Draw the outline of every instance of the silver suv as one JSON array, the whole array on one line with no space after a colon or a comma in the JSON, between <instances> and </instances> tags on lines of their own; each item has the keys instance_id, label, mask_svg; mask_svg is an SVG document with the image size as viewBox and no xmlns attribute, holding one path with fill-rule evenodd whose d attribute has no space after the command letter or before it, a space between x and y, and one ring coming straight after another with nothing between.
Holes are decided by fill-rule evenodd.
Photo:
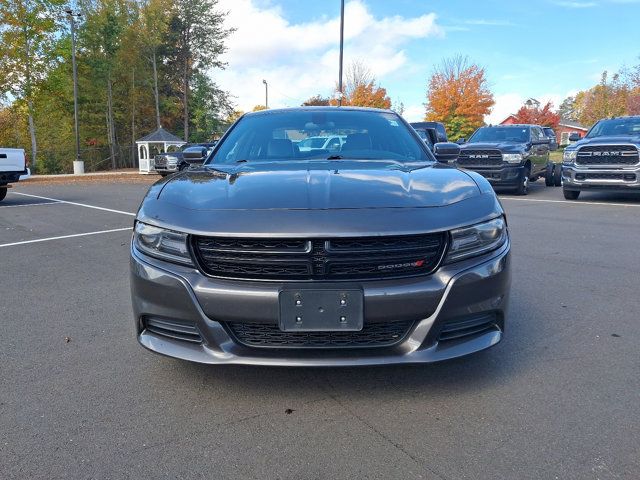
<instances>
[{"instance_id":1,"label":"silver suv","mask_svg":"<svg viewBox=\"0 0 640 480\"><path fill-rule=\"evenodd\" d=\"M398 115L392 111L341 107L311 107L248 113L232 126L200 168L192 168L165 178L151 187L137 214L131 250L131 282L134 317L138 341L147 349L169 356L202 363L325 366L432 362L466 355L495 345L502 339L510 285L509 237L504 213L489 183L481 175L456 169L447 163L459 155L457 144L437 143L433 155L413 129ZM345 136L339 152L320 149L300 151L291 140L303 137Z\"/></svg>"}]
</instances>

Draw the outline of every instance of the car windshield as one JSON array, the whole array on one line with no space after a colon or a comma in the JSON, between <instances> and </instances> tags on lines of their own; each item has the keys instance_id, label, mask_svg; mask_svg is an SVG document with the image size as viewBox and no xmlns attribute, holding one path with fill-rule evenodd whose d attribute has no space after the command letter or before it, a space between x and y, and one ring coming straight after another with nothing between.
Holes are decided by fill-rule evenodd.
<instances>
[{"instance_id":1,"label":"car windshield","mask_svg":"<svg viewBox=\"0 0 640 480\"><path fill-rule=\"evenodd\" d=\"M501 142L524 143L529 141L529 129L526 127L484 127L479 129L478 129L468 141L470 143L488 142L495 143Z\"/></svg>"},{"instance_id":2,"label":"car windshield","mask_svg":"<svg viewBox=\"0 0 640 480\"><path fill-rule=\"evenodd\" d=\"M586 136L586 138L593 138L603 136L640 136L640 117L635 117L633 118L626 118L603 120L600 121L593 126Z\"/></svg>"},{"instance_id":3,"label":"car windshield","mask_svg":"<svg viewBox=\"0 0 640 480\"><path fill-rule=\"evenodd\" d=\"M402 162L422 162L434 160L397 114L389 112L363 111L335 107L331 109L297 109L268 112L245 116L236 124L207 163L220 164L260 161L292 161L321 159L340 160L344 159L391 160Z\"/></svg>"}]
</instances>

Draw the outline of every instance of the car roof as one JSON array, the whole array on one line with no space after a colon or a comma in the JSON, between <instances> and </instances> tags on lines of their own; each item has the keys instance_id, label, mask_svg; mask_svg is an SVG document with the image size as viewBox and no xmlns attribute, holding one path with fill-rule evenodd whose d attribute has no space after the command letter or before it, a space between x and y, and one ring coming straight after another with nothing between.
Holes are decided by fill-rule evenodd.
<instances>
[{"instance_id":1,"label":"car roof","mask_svg":"<svg viewBox=\"0 0 640 480\"><path fill-rule=\"evenodd\" d=\"M340 106L306 106L304 107L296 107L261 110L254 112L249 112L244 115L251 116L277 114L281 113L294 112L314 111L316 112L320 111L331 112L340 110L341 111L358 111L365 112L388 113L397 114L391 110L366 107Z\"/></svg>"},{"instance_id":2,"label":"car roof","mask_svg":"<svg viewBox=\"0 0 640 480\"><path fill-rule=\"evenodd\" d=\"M508 125L490 125L480 128L525 128L536 127L543 128L538 125L530 124L512 124Z\"/></svg>"}]
</instances>

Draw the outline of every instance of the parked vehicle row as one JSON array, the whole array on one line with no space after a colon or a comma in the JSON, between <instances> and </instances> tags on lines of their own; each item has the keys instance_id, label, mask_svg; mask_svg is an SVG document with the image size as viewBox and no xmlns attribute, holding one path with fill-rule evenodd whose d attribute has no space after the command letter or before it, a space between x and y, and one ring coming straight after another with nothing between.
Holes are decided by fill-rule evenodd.
<instances>
[{"instance_id":1,"label":"parked vehicle row","mask_svg":"<svg viewBox=\"0 0 640 480\"><path fill-rule=\"evenodd\" d=\"M213 150L217 142L215 140L214 142L210 142L194 144L186 144L179 150L172 152L168 152L156 154L154 158L154 165L156 172L163 176L165 176L186 169L189 163L184 159L185 152L196 152L205 156Z\"/></svg>"},{"instance_id":2,"label":"parked vehicle row","mask_svg":"<svg viewBox=\"0 0 640 480\"><path fill-rule=\"evenodd\" d=\"M30 177L30 171L27 165L24 149L10 148L0 148L0 201L2 201L6 196L11 184Z\"/></svg>"}]
</instances>

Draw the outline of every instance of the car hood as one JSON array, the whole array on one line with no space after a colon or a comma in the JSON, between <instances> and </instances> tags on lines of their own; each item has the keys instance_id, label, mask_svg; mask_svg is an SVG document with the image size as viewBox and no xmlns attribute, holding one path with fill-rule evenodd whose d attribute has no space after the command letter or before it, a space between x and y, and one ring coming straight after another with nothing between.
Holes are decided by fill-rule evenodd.
<instances>
[{"instance_id":1,"label":"car hood","mask_svg":"<svg viewBox=\"0 0 640 480\"><path fill-rule=\"evenodd\" d=\"M164 183L157 196L160 201L191 210L263 210L286 209L308 210L431 207L449 205L481 194L478 186L468 174L453 168L436 164L432 165L408 166L395 163L338 163L334 162L308 164L292 164L278 163L245 165L229 168L205 168L184 173L173 177Z\"/></svg>"},{"instance_id":2,"label":"car hood","mask_svg":"<svg viewBox=\"0 0 640 480\"><path fill-rule=\"evenodd\" d=\"M572 149L577 148L588 145L600 145L623 144L635 144L636 146L640 145L640 137L636 136L603 136L586 139L583 139L569 146Z\"/></svg>"},{"instance_id":3,"label":"car hood","mask_svg":"<svg viewBox=\"0 0 640 480\"><path fill-rule=\"evenodd\" d=\"M470 150L478 150L493 149L497 149L504 153L505 152L520 152L526 150L527 146L526 143L500 142L482 142L480 143L468 143L461 146L461 151Z\"/></svg>"}]
</instances>

